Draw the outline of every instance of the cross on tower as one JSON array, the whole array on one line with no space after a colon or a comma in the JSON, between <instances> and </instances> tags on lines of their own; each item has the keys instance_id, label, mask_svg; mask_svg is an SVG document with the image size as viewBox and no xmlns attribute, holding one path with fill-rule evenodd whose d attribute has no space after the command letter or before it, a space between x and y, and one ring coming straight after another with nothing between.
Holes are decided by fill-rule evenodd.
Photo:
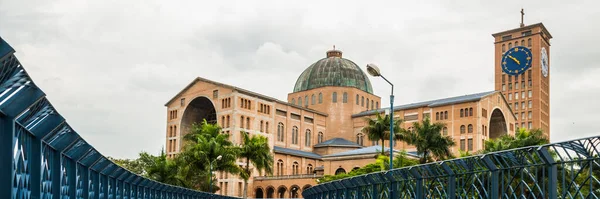
<instances>
[{"instance_id":1,"label":"cross on tower","mask_svg":"<svg viewBox=\"0 0 600 199\"><path fill-rule=\"evenodd\" d=\"M524 27L524 21L523 23L525 12L524 14L524 10L522 7L521 12L521 22L520 27Z\"/></svg>"}]
</instances>

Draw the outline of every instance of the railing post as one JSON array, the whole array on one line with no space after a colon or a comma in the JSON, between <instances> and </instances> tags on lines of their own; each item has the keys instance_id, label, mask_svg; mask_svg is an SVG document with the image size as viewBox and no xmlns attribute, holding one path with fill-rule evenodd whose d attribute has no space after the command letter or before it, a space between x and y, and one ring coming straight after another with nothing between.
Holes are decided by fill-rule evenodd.
<instances>
[{"instance_id":1,"label":"railing post","mask_svg":"<svg viewBox=\"0 0 600 199\"><path fill-rule=\"evenodd\" d=\"M547 194L546 198L558 198L558 190L557 175L558 175L556 162L555 161L550 154L547 147L541 147L537 149L537 152L546 165L546 167L548 175L548 181L547 190Z\"/></svg>"},{"instance_id":2,"label":"railing post","mask_svg":"<svg viewBox=\"0 0 600 199\"><path fill-rule=\"evenodd\" d=\"M485 165L491 173L490 178L491 176L490 182L490 186L488 191L489 195L488 198L491 199L495 199L499 198L499 180L500 182L499 175L499 170L490 157L490 155L485 155L481 157Z\"/></svg>"},{"instance_id":3,"label":"railing post","mask_svg":"<svg viewBox=\"0 0 600 199\"><path fill-rule=\"evenodd\" d=\"M456 198L456 175L448 165L447 166L448 162L442 162L441 165L443 169L446 173L448 177L447 178L446 190L447 198Z\"/></svg>"},{"instance_id":4,"label":"railing post","mask_svg":"<svg viewBox=\"0 0 600 199\"><path fill-rule=\"evenodd\" d=\"M424 194L423 179L419 172L416 169L416 167L413 167L408 170L415 179L415 188L416 186L415 193L416 199L424 199Z\"/></svg>"},{"instance_id":5,"label":"railing post","mask_svg":"<svg viewBox=\"0 0 600 199\"><path fill-rule=\"evenodd\" d=\"M41 189L41 168L42 162L41 164L42 154L42 144L41 139L33 135L31 135L31 159L29 159L31 168L30 173L31 193L30 198L40 198L41 192L40 187ZM28 130L27 132L23 132L25 133L29 133Z\"/></svg>"}]
</instances>

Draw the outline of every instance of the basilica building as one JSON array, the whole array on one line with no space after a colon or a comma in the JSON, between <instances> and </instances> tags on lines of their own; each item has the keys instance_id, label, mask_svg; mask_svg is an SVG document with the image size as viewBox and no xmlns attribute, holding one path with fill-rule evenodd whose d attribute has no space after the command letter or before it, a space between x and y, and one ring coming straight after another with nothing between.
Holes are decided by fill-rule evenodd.
<instances>
[{"instance_id":1,"label":"basilica building","mask_svg":"<svg viewBox=\"0 0 600 199\"><path fill-rule=\"evenodd\" d=\"M319 177L349 172L354 169L374 162L376 154L381 152L382 144L389 150L389 142L370 141L361 131L366 124L366 118L374 117L377 112L385 114L391 107L382 107L380 96L374 93L369 77L356 63L346 58L340 50L330 50L301 73L287 99L281 100L227 84L199 77L195 79L166 103L167 113L166 146L168 156L172 157L181 151L183 135L190 131L191 124L205 120L221 125L224 133L230 134L233 144L240 144L240 132L243 131L268 137L274 158L274 172L269 175L252 177L249 182L248 198L301 198L302 191L316 184ZM452 137L457 144L450 149L457 155L459 150L473 152L483 149L484 141L508 134L513 134L517 128L546 128L548 121L544 120L550 113L546 111L544 90L549 87L549 82L540 71L540 61L535 58L529 72L517 77L507 76L500 68L501 57L507 46L525 46L538 53L542 47L549 48L549 34L541 22L494 34L496 54L495 74L496 86L488 91L406 104L393 107L394 117L403 120L402 128L411 129L412 124L428 117L434 122L446 123L446 127L440 133ZM243 180L231 174L217 173L218 185L221 189L217 194L232 196L242 196ZM399 141L393 145L395 150L406 150L410 156L418 157L415 147Z\"/></svg>"}]
</instances>

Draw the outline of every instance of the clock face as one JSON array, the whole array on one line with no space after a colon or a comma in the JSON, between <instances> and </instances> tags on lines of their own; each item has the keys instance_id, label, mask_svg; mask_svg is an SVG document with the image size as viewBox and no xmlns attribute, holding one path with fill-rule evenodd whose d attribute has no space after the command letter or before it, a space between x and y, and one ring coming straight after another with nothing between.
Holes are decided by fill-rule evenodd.
<instances>
[{"instance_id":1,"label":"clock face","mask_svg":"<svg viewBox=\"0 0 600 199\"><path fill-rule=\"evenodd\" d=\"M541 66L541 71L543 76L546 77L548 76L548 68L549 70L548 63L548 57L546 49L543 47L542 46L541 52L541 56L540 60Z\"/></svg>"},{"instance_id":2,"label":"clock face","mask_svg":"<svg viewBox=\"0 0 600 199\"><path fill-rule=\"evenodd\" d=\"M503 70L506 74L513 75L517 75L522 74L531 67L532 59L532 55L531 51L527 48L522 46L517 46L512 48L505 52L503 56L501 65Z\"/></svg>"}]
</instances>

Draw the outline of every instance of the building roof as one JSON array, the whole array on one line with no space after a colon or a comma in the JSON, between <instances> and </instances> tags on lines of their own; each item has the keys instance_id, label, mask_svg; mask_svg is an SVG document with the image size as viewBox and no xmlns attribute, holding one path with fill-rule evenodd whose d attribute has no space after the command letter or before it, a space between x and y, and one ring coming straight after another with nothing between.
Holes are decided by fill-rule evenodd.
<instances>
[{"instance_id":1,"label":"building roof","mask_svg":"<svg viewBox=\"0 0 600 199\"><path fill-rule=\"evenodd\" d=\"M539 26L541 27L543 32L548 35L549 38L552 38L552 36L543 24L543 23L539 22L541 23L537 23L525 26L503 31L496 33L492 34L493 37L495 37L503 35L509 33L525 30L535 26Z\"/></svg>"},{"instance_id":2,"label":"building roof","mask_svg":"<svg viewBox=\"0 0 600 199\"><path fill-rule=\"evenodd\" d=\"M264 95L244 89L230 85L218 82L203 78L199 77L197 77L184 88L174 96L166 103L165 102L165 106L169 106L167 105L172 102L176 99L188 89L198 82L201 81L217 85L219 86L228 88L239 92L249 96L256 97L260 99L268 101L275 102L296 108L324 116L328 116L327 114L322 112L307 108L293 104L283 101L277 99L269 96Z\"/></svg>"},{"instance_id":3,"label":"building roof","mask_svg":"<svg viewBox=\"0 0 600 199\"><path fill-rule=\"evenodd\" d=\"M304 157L316 159L321 159L321 156L317 154L310 152L303 151L299 150L286 148L275 146L274 147L274 152L279 153L297 156L302 157Z\"/></svg>"},{"instance_id":4,"label":"building roof","mask_svg":"<svg viewBox=\"0 0 600 199\"><path fill-rule=\"evenodd\" d=\"M338 50L332 50L327 52L327 57L319 60L311 65L301 73L296 82L293 92L297 92L309 90L316 88L329 86L348 87L354 87L371 94L373 93L372 86L367 75L352 61L341 57L342 52Z\"/></svg>"},{"instance_id":5,"label":"building roof","mask_svg":"<svg viewBox=\"0 0 600 199\"><path fill-rule=\"evenodd\" d=\"M484 97L495 93L498 91L488 91L484 92L466 95L440 99L427 101L408 104L396 106L394 106L393 111L405 110L423 107L436 107L455 104L467 102L471 102L478 101ZM374 110L366 111L352 115L352 117L358 117L372 115L378 112L384 112L385 110L389 110L389 106L388 108L383 108Z\"/></svg>"},{"instance_id":6,"label":"building roof","mask_svg":"<svg viewBox=\"0 0 600 199\"><path fill-rule=\"evenodd\" d=\"M345 139L341 138L332 138L334 139L327 140L318 144L317 144L312 147L319 147L332 146L336 146L355 147L361 147L361 146L355 143Z\"/></svg>"},{"instance_id":7,"label":"building roof","mask_svg":"<svg viewBox=\"0 0 600 199\"><path fill-rule=\"evenodd\" d=\"M358 149L354 150L346 151L338 153L323 156L324 158L333 157L350 156L357 155L374 154L381 153L381 146L379 145L373 145L375 146L371 146ZM407 152L407 155L418 158L419 157L415 151L410 151L412 152ZM385 153L389 153L389 148L385 148ZM395 153L400 152L399 150L394 150Z\"/></svg>"}]
</instances>

